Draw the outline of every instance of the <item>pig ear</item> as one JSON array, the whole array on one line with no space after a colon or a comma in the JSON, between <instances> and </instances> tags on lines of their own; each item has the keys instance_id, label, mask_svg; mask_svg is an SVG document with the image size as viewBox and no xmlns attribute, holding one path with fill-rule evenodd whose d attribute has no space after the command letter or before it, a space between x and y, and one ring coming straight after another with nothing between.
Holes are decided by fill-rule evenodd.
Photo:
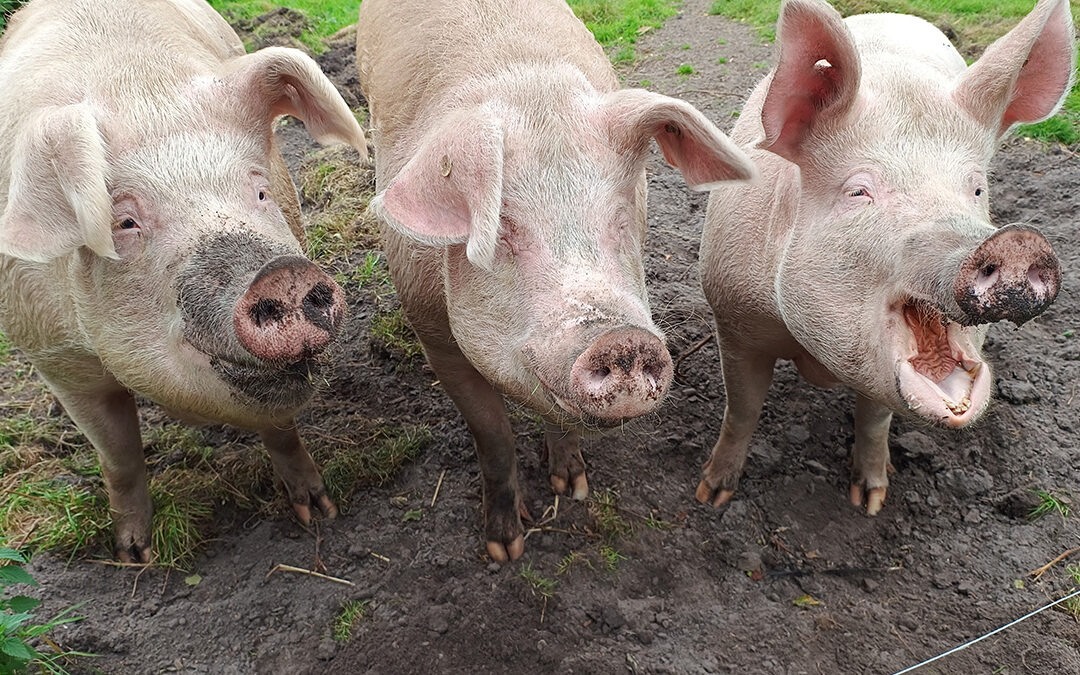
<instances>
[{"instance_id":1,"label":"pig ear","mask_svg":"<svg viewBox=\"0 0 1080 675\"><path fill-rule=\"evenodd\" d=\"M756 176L755 166L738 147L697 109L684 101L639 89L624 89L607 94L602 105L602 111L617 146L636 151L644 151L649 138L655 138L669 164L679 169L688 185L695 190L713 190L721 181L750 179Z\"/></svg>"},{"instance_id":2,"label":"pig ear","mask_svg":"<svg viewBox=\"0 0 1080 675\"><path fill-rule=\"evenodd\" d=\"M381 192L371 201L370 206L379 217L400 233L427 244L438 245L467 243L466 253L469 260L482 269L490 270L493 264L501 219L503 168L503 130L500 121L489 113L481 111L456 116L429 133L415 154Z\"/></svg>"},{"instance_id":3,"label":"pig ear","mask_svg":"<svg viewBox=\"0 0 1080 675\"><path fill-rule=\"evenodd\" d=\"M983 55L962 76L953 93L954 99L975 119L999 135L1004 135L1013 124L1039 122L1054 114L1070 89L1076 53L1072 19L1067 0L1041 0L1032 11L1012 30L989 46Z\"/></svg>"},{"instance_id":4,"label":"pig ear","mask_svg":"<svg viewBox=\"0 0 1080 675\"><path fill-rule=\"evenodd\" d=\"M765 138L758 146L795 162L800 155L800 147L814 127L827 119L844 115L855 100L861 76L861 63L853 40L839 13L826 3L815 0L786 0L781 7L778 23L777 42L780 46L779 62L774 71L763 106L761 115Z\"/></svg>"},{"instance_id":5,"label":"pig ear","mask_svg":"<svg viewBox=\"0 0 1080 675\"><path fill-rule=\"evenodd\" d=\"M321 144L346 143L355 148L363 158L367 159L367 145L363 131L338 91L312 59L299 50L280 47L268 47L230 62L231 79L240 90L244 101L256 108L255 112L271 120L281 115L291 115L301 120L312 137Z\"/></svg>"},{"instance_id":6,"label":"pig ear","mask_svg":"<svg viewBox=\"0 0 1080 675\"><path fill-rule=\"evenodd\" d=\"M12 147L9 189L6 206L0 217L0 254L36 262L47 262L86 245L99 256L117 259L112 238L112 203L107 187L107 167L104 143L95 119L86 103L50 109L35 121L29 122Z\"/></svg>"}]
</instances>

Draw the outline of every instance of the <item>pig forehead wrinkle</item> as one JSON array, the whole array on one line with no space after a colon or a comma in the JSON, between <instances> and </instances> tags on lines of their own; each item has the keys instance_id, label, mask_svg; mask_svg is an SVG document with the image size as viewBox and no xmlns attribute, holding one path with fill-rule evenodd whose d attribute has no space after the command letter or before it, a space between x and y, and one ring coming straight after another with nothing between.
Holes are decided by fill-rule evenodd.
<instances>
[{"instance_id":1,"label":"pig forehead wrinkle","mask_svg":"<svg viewBox=\"0 0 1080 675\"><path fill-rule=\"evenodd\" d=\"M180 132L164 136L137 146L114 159L113 192L150 192L160 198L176 197L183 201L190 198L189 189L194 186L217 193L231 193L248 185L250 174L256 169L268 175L265 163L266 151L257 140L246 138L238 134Z\"/></svg>"}]
</instances>

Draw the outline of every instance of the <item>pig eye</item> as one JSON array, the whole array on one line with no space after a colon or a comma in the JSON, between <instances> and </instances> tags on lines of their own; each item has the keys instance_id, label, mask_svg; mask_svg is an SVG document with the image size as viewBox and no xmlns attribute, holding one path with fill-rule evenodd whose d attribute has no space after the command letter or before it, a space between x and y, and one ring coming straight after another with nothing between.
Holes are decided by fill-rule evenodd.
<instances>
[{"instance_id":1,"label":"pig eye","mask_svg":"<svg viewBox=\"0 0 1080 675\"><path fill-rule=\"evenodd\" d=\"M139 227L138 223L132 219L129 218L122 221L119 225L120 229L126 229L124 230L133 229L138 229Z\"/></svg>"},{"instance_id":2,"label":"pig eye","mask_svg":"<svg viewBox=\"0 0 1080 675\"><path fill-rule=\"evenodd\" d=\"M978 197L982 195L983 193L983 188L980 187L975 190L975 196Z\"/></svg>"},{"instance_id":3,"label":"pig eye","mask_svg":"<svg viewBox=\"0 0 1080 675\"><path fill-rule=\"evenodd\" d=\"M853 188L845 191L845 195L849 197L860 197L869 196L869 192L864 188L858 187L860 188Z\"/></svg>"},{"instance_id":4,"label":"pig eye","mask_svg":"<svg viewBox=\"0 0 1080 675\"><path fill-rule=\"evenodd\" d=\"M264 191L260 190L258 193L258 197L259 201L265 201L266 199L266 195Z\"/></svg>"}]
</instances>

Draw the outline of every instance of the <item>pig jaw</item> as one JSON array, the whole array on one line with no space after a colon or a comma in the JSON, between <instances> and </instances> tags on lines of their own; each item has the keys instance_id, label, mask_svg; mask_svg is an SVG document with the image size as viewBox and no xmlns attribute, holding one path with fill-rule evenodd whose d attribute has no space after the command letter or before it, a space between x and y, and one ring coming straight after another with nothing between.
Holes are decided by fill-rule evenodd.
<instances>
[{"instance_id":1,"label":"pig jaw","mask_svg":"<svg viewBox=\"0 0 1080 675\"><path fill-rule=\"evenodd\" d=\"M953 428L963 427L979 418L989 402L992 376L989 364L983 361L980 348L985 330L978 327L965 327L947 318L944 313L925 302L908 299L894 304L889 310L891 327L896 388L907 410L922 418Z\"/></svg>"}]
</instances>

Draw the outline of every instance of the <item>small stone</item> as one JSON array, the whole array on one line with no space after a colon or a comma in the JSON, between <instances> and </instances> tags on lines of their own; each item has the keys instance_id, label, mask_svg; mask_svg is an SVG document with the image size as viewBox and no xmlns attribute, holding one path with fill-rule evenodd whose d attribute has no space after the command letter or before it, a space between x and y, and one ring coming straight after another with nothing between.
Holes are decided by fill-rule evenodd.
<instances>
[{"instance_id":1,"label":"small stone","mask_svg":"<svg viewBox=\"0 0 1080 675\"><path fill-rule=\"evenodd\" d=\"M810 438L810 432L805 426L799 425L789 425L785 431L785 437L792 445L801 445L807 442Z\"/></svg>"},{"instance_id":2,"label":"small stone","mask_svg":"<svg viewBox=\"0 0 1080 675\"><path fill-rule=\"evenodd\" d=\"M449 627L449 623L446 616L444 616L441 612L430 617L428 624L429 629L440 634L446 633Z\"/></svg>"},{"instance_id":3,"label":"small stone","mask_svg":"<svg viewBox=\"0 0 1080 675\"><path fill-rule=\"evenodd\" d=\"M1002 398L1007 401L1014 404L1024 404L1036 402L1040 399L1040 395L1037 389L1028 381L1002 379L998 381L998 390Z\"/></svg>"},{"instance_id":4,"label":"small stone","mask_svg":"<svg viewBox=\"0 0 1080 675\"><path fill-rule=\"evenodd\" d=\"M744 572L750 573L761 570L762 566L762 558L759 552L751 550L743 553L738 557L737 565L738 569Z\"/></svg>"},{"instance_id":5,"label":"small stone","mask_svg":"<svg viewBox=\"0 0 1080 675\"><path fill-rule=\"evenodd\" d=\"M655 637L652 631L646 630L642 630L637 632L637 638L639 642L643 645L647 646L653 643Z\"/></svg>"},{"instance_id":6,"label":"small stone","mask_svg":"<svg viewBox=\"0 0 1080 675\"><path fill-rule=\"evenodd\" d=\"M963 521L969 524L978 524L981 520L981 516L978 510L971 508L964 514Z\"/></svg>"},{"instance_id":7,"label":"small stone","mask_svg":"<svg viewBox=\"0 0 1080 675\"><path fill-rule=\"evenodd\" d=\"M966 579L959 582L957 586L957 591L967 596L973 596L978 588L974 582Z\"/></svg>"},{"instance_id":8,"label":"small stone","mask_svg":"<svg viewBox=\"0 0 1080 675\"><path fill-rule=\"evenodd\" d=\"M333 658L338 647L337 643L332 638L325 638L320 641L316 650L316 659L323 661L327 661Z\"/></svg>"},{"instance_id":9,"label":"small stone","mask_svg":"<svg viewBox=\"0 0 1080 675\"><path fill-rule=\"evenodd\" d=\"M879 582L869 578L864 578L862 581L862 585L865 591L869 593L875 592L879 587Z\"/></svg>"},{"instance_id":10,"label":"small stone","mask_svg":"<svg viewBox=\"0 0 1080 675\"><path fill-rule=\"evenodd\" d=\"M603 627L610 631L614 632L626 624L626 620L617 607L608 605L602 608L600 619Z\"/></svg>"},{"instance_id":11,"label":"small stone","mask_svg":"<svg viewBox=\"0 0 1080 675\"><path fill-rule=\"evenodd\" d=\"M489 563L486 568L489 573L494 573L498 572L501 568L500 563L494 561Z\"/></svg>"}]
</instances>

